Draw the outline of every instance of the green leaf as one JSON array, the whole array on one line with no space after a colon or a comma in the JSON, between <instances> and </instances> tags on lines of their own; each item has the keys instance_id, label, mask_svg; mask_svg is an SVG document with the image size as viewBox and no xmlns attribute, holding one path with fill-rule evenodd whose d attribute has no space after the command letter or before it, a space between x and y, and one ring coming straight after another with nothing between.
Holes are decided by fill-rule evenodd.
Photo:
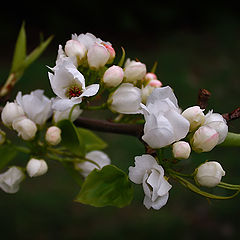
<instances>
[{"instance_id":1,"label":"green leaf","mask_svg":"<svg viewBox=\"0 0 240 240\"><path fill-rule=\"evenodd\" d=\"M39 46L34 49L25 59L22 66L24 70L33 62L40 56L50 43L52 41L53 37L54 36L50 36L48 39L43 42L41 42Z\"/></svg>"},{"instance_id":2,"label":"green leaf","mask_svg":"<svg viewBox=\"0 0 240 240\"><path fill-rule=\"evenodd\" d=\"M240 134L229 132L228 133L228 134L224 142L218 146L230 147L228 146L239 147L240 147Z\"/></svg>"},{"instance_id":3,"label":"green leaf","mask_svg":"<svg viewBox=\"0 0 240 240\"><path fill-rule=\"evenodd\" d=\"M10 71L11 73L14 72L19 71L17 70L21 67L20 66L26 57L26 35L25 28L25 24L24 21L19 32L15 47L15 49L13 57L12 66Z\"/></svg>"},{"instance_id":4,"label":"green leaf","mask_svg":"<svg viewBox=\"0 0 240 240\"><path fill-rule=\"evenodd\" d=\"M78 131L78 130L72 122L68 120L62 120L57 123L57 126L62 130L61 135L62 139L61 144L67 148L70 151L75 154L75 155L84 157L85 155L85 150L82 139Z\"/></svg>"},{"instance_id":5,"label":"green leaf","mask_svg":"<svg viewBox=\"0 0 240 240\"><path fill-rule=\"evenodd\" d=\"M85 146L86 152L88 152L94 150L101 150L107 147L107 143L104 141L91 131L83 128L78 128L79 135L81 136L81 140L82 139Z\"/></svg>"},{"instance_id":6,"label":"green leaf","mask_svg":"<svg viewBox=\"0 0 240 240\"><path fill-rule=\"evenodd\" d=\"M122 56L118 64L118 66L122 67L124 63L125 59L125 54L126 56L125 51L123 47L121 47L122 51Z\"/></svg>"},{"instance_id":7,"label":"green leaf","mask_svg":"<svg viewBox=\"0 0 240 240\"><path fill-rule=\"evenodd\" d=\"M14 159L14 158L17 154L18 152L14 147L12 144L5 144L0 146L0 169L4 168L10 161Z\"/></svg>"},{"instance_id":8,"label":"green leaf","mask_svg":"<svg viewBox=\"0 0 240 240\"><path fill-rule=\"evenodd\" d=\"M132 200L133 196L133 189L132 185L129 180L127 175L121 170L115 166L111 165L107 165L100 170L94 169L88 176L83 184L80 192L76 199L76 201L84 204L88 204L97 207L111 206L122 207L129 205Z\"/></svg>"}]
</instances>

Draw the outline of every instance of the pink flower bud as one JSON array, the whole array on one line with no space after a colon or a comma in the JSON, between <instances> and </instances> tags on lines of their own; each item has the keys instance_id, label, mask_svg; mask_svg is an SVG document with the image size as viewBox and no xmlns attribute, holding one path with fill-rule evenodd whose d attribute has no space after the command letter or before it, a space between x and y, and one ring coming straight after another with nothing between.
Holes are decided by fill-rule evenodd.
<instances>
[{"instance_id":1,"label":"pink flower bud","mask_svg":"<svg viewBox=\"0 0 240 240\"><path fill-rule=\"evenodd\" d=\"M45 138L48 144L52 145L56 145L60 143L61 141L61 129L55 126L52 126L48 128L46 132Z\"/></svg>"},{"instance_id":2,"label":"pink flower bud","mask_svg":"<svg viewBox=\"0 0 240 240\"><path fill-rule=\"evenodd\" d=\"M111 44L103 44L109 53L110 55L109 59L107 63L109 64L113 62L114 59L116 54L114 49Z\"/></svg>"},{"instance_id":3,"label":"pink flower bud","mask_svg":"<svg viewBox=\"0 0 240 240\"><path fill-rule=\"evenodd\" d=\"M88 51L87 55L88 63L90 67L90 68L97 69L104 66L108 61L110 56L110 54L106 48L106 47L101 44L97 43L95 43Z\"/></svg>"},{"instance_id":4,"label":"pink flower bud","mask_svg":"<svg viewBox=\"0 0 240 240\"><path fill-rule=\"evenodd\" d=\"M208 152L212 150L218 143L219 137L219 135L216 130L213 129L207 126L202 126L194 133L192 141L192 147L194 151L199 152Z\"/></svg>"},{"instance_id":5,"label":"pink flower bud","mask_svg":"<svg viewBox=\"0 0 240 240\"><path fill-rule=\"evenodd\" d=\"M178 141L173 144L173 154L174 158L181 159L188 159L190 155L191 151L191 149L189 143L184 141Z\"/></svg>"},{"instance_id":6,"label":"pink flower bud","mask_svg":"<svg viewBox=\"0 0 240 240\"><path fill-rule=\"evenodd\" d=\"M222 176L225 176L225 172L222 167L219 163L214 161L210 161L203 164L198 167L196 177L195 175L195 180L199 185L207 187L214 187L218 185L220 183Z\"/></svg>"},{"instance_id":7,"label":"pink flower bud","mask_svg":"<svg viewBox=\"0 0 240 240\"><path fill-rule=\"evenodd\" d=\"M146 73L146 76L145 74L144 79L148 82L152 80L156 80L157 78L156 74L149 72L150 73Z\"/></svg>"},{"instance_id":8,"label":"pink flower bud","mask_svg":"<svg viewBox=\"0 0 240 240\"><path fill-rule=\"evenodd\" d=\"M65 49L66 55L70 57L76 57L78 62L78 65L84 57L85 57L87 49L86 48L83 44L76 40L70 40L66 42Z\"/></svg>"},{"instance_id":9,"label":"pink flower bud","mask_svg":"<svg viewBox=\"0 0 240 240\"><path fill-rule=\"evenodd\" d=\"M153 79L152 81L151 79L148 85L151 85L149 86L153 87L157 88L162 87L162 82L156 79Z\"/></svg>"},{"instance_id":10,"label":"pink flower bud","mask_svg":"<svg viewBox=\"0 0 240 240\"><path fill-rule=\"evenodd\" d=\"M113 65L114 66L112 66L106 70L103 77L103 81L107 87L115 87L119 85L122 82L124 75L123 69L121 67Z\"/></svg>"}]
</instances>

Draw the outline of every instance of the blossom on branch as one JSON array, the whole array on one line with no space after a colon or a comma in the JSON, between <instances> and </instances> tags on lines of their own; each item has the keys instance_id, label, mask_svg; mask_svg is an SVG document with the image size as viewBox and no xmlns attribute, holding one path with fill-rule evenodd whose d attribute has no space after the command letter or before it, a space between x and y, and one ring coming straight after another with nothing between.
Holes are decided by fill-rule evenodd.
<instances>
[{"instance_id":1,"label":"blossom on branch","mask_svg":"<svg viewBox=\"0 0 240 240\"><path fill-rule=\"evenodd\" d=\"M135 157L135 167L129 167L129 179L133 182L137 184L142 184L145 195L144 200L144 204L146 208L150 209L151 207L157 210L164 206L167 202L169 195L169 191L172 187L164 177L164 170L151 155L146 154L144 155Z\"/></svg>"},{"instance_id":2,"label":"blossom on branch","mask_svg":"<svg viewBox=\"0 0 240 240\"><path fill-rule=\"evenodd\" d=\"M142 138L150 147L155 149L164 147L182 139L186 136L189 131L189 122L180 114L180 110L178 106L177 100L172 90L169 86L158 88L154 89L152 93L147 100L146 106L142 104L142 111L144 115L145 121L144 130L144 134Z\"/></svg>"}]
</instances>

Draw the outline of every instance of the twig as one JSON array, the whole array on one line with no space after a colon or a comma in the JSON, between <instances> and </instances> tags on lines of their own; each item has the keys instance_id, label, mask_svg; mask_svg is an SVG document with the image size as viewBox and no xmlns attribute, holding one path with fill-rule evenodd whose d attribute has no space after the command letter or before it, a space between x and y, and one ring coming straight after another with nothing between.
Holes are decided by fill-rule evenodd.
<instances>
[{"instance_id":1,"label":"twig","mask_svg":"<svg viewBox=\"0 0 240 240\"><path fill-rule=\"evenodd\" d=\"M233 111L230 113L228 113L222 114L223 117L227 122L240 118L240 107L237 108Z\"/></svg>"},{"instance_id":2,"label":"twig","mask_svg":"<svg viewBox=\"0 0 240 240\"><path fill-rule=\"evenodd\" d=\"M200 89L198 94L198 98L197 105L200 106L201 109L206 109L207 105L208 105L208 101L211 95L211 94L208 90L204 89Z\"/></svg>"}]
</instances>

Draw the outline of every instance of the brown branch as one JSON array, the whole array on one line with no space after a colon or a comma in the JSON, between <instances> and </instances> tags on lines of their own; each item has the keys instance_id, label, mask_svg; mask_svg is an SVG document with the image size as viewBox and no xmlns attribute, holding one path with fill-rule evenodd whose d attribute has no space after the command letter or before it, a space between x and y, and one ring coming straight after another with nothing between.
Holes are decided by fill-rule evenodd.
<instances>
[{"instance_id":1,"label":"brown branch","mask_svg":"<svg viewBox=\"0 0 240 240\"><path fill-rule=\"evenodd\" d=\"M207 105L208 105L208 101L211 95L211 94L208 90L204 89L200 89L198 94L198 98L197 105L200 106L201 109L206 109Z\"/></svg>"},{"instance_id":2,"label":"brown branch","mask_svg":"<svg viewBox=\"0 0 240 240\"><path fill-rule=\"evenodd\" d=\"M130 124L116 123L105 120L91 119L83 117L80 117L74 122L76 126L77 126L85 128L92 130L98 131L111 133L124 134L134 136L140 138L143 134L143 124Z\"/></svg>"},{"instance_id":3,"label":"brown branch","mask_svg":"<svg viewBox=\"0 0 240 240\"><path fill-rule=\"evenodd\" d=\"M223 117L227 122L240 118L240 107L237 108L233 111L230 113L228 113L222 114Z\"/></svg>"}]
</instances>

